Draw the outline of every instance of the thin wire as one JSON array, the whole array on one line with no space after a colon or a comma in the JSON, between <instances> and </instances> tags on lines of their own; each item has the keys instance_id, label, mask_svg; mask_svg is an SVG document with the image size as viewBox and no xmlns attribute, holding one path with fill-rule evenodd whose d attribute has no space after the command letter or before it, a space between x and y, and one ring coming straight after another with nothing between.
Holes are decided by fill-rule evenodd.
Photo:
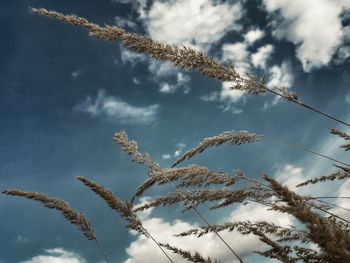
<instances>
[{"instance_id":1,"label":"thin wire","mask_svg":"<svg viewBox=\"0 0 350 263\"><path fill-rule=\"evenodd\" d=\"M329 196L326 197L320 196L321 197L317 196L310 199L350 199L350 197L345 197L341 196L337 197Z\"/></svg>"},{"instance_id":2,"label":"thin wire","mask_svg":"<svg viewBox=\"0 0 350 263\"><path fill-rule=\"evenodd\" d=\"M243 261L239 256L231 247L222 237L214 228L214 231L213 231L226 246L236 257L239 261L241 263L243 263ZM190 204L191 204L191 201L175 186L162 172L161 174L165 180L166 179L171 186L184 198L184 200ZM194 206L190 205L190 207L187 207L193 209L197 214L208 226L212 228L212 226L204 217Z\"/></svg>"},{"instance_id":3,"label":"thin wire","mask_svg":"<svg viewBox=\"0 0 350 263\"><path fill-rule=\"evenodd\" d=\"M350 167L350 164L343 162L328 156L315 151L309 149L299 145L292 143L290 143L286 141L280 139L267 136L263 135L260 135L260 137L276 141L289 146L300 149L301 150L314 154L321 157L335 162L346 166Z\"/></svg>"},{"instance_id":4,"label":"thin wire","mask_svg":"<svg viewBox=\"0 0 350 263\"><path fill-rule=\"evenodd\" d=\"M109 261L102 247L96 238L94 239L97 245L98 249L99 249L101 254L102 254L105 259L107 263L109 263Z\"/></svg>"},{"instance_id":5,"label":"thin wire","mask_svg":"<svg viewBox=\"0 0 350 263\"><path fill-rule=\"evenodd\" d=\"M148 236L149 234L149 236L154 242L161 250L168 259L170 262L174 263L173 261L165 251L159 243L149 232L149 231L142 226L142 227L146 232Z\"/></svg>"},{"instance_id":6,"label":"thin wire","mask_svg":"<svg viewBox=\"0 0 350 263\"><path fill-rule=\"evenodd\" d=\"M310 110L320 114L328 118L350 127L350 124L336 117L332 116L329 114L321 111L315 108L305 104L302 102L284 95L269 88L265 86L264 88L270 92L276 95L284 98L288 100L289 101L294 102L294 103Z\"/></svg>"},{"instance_id":7,"label":"thin wire","mask_svg":"<svg viewBox=\"0 0 350 263\"><path fill-rule=\"evenodd\" d=\"M339 208L350 212L350 209L337 205L326 201L320 200L315 199L319 202L324 203L332 206L337 207Z\"/></svg>"}]
</instances>

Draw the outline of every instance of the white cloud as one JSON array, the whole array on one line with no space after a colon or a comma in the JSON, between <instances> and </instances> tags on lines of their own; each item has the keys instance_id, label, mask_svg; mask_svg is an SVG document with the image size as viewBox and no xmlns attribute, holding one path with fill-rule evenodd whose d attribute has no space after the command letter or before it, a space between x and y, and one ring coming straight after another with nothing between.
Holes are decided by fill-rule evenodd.
<instances>
[{"instance_id":1,"label":"white cloud","mask_svg":"<svg viewBox=\"0 0 350 263\"><path fill-rule=\"evenodd\" d=\"M174 1L155 1L147 12L143 6L140 11L143 22L150 36L155 39L169 43L186 45L203 49L208 50L212 44L218 41L229 31L236 30L240 28L237 22L241 17L243 12L241 4L237 3L223 3L219 2L215 3L210 0L198 0L194 1L180 0Z\"/></svg>"},{"instance_id":2,"label":"white cloud","mask_svg":"<svg viewBox=\"0 0 350 263\"><path fill-rule=\"evenodd\" d=\"M310 0L306 1L302 0L287 1L269 0L263 0L268 12L273 13L279 10L279 20L274 21L275 29L274 35L278 38L284 38L290 41L296 45L296 56L301 62L305 71L308 72L315 68L319 68L326 65L330 62L338 47L342 44L343 38L343 30L340 15L345 8L350 8L350 2L347 0Z\"/></svg>"},{"instance_id":3,"label":"white cloud","mask_svg":"<svg viewBox=\"0 0 350 263\"><path fill-rule=\"evenodd\" d=\"M137 63L148 60L146 59L148 58L144 55L133 52L128 50L124 48L121 48L120 55L121 53L121 59L124 64L128 64L128 62L131 66L135 66Z\"/></svg>"},{"instance_id":4,"label":"white cloud","mask_svg":"<svg viewBox=\"0 0 350 263\"><path fill-rule=\"evenodd\" d=\"M166 93L168 94L173 93L180 88L182 88L184 93L186 94L189 93L190 89L188 85L189 81L190 81L190 77L180 72L177 72L177 79L175 84L170 84L167 82L162 82L158 85L160 86L159 91L162 93Z\"/></svg>"},{"instance_id":5,"label":"white cloud","mask_svg":"<svg viewBox=\"0 0 350 263\"><path fill-rule=\"evenodd\" d=\"M130 0L111 0L112 4L113 2L116 3L120 3L125 4L130 3Z\"/></svg>"},{"instance_id":6,"label":"white cloud","mask_svg":"<svg viewBox=\"0 0 350 263\"><path fill-rule=\"evenodd\" d=\"M231 31L241 29L237 22L241 17L243 12L241 3L225 2L217 2L210 0L186 1L188 0L160 1L154 1L150 4L144 0L137 0L133 6L137 8L139 15L139 20L143 25L146 31L151 38L167 43L174 44L180 44L203 50L208 51L213 44L218 42L225 34ZM169 63L159 63L150 59L148 68L151 73L154 80L159 83L159 91L162 93L174 93L178 88L182 88L184 93L188 93L190 89L187 84L189 80L188 76L181 73L173 66ZM147 60L144 57L126 50L122 50L121 57L123 63L130 63L134 65L138 62ZM175 76L177 80L176 83L169 82L170 76ZM125 23L128 21L120 20L120 23Z\"/></svg>"},{"instance_id":7,"label":"white cloud","mask_svg":"<svg viewBox=\"0 0 350 263\"><path fill-rule=\"evenodd\" d=\"M264 46L263 46L258 49L256 53L252 54L251 58L252 62L253 65L257 68L266 69L266 63L269 58L271 55L274 49L274 48L272 45L268 44Z\"/></svg>"},{"instance_id":8,"label":"white cloud","mask_svg":"<svg viewBox=\"0 0 350 263\"><path fill-rule=\"evenodd\" d=\"M222 60L227 61L234 61L232 62L239 61L243 61L247 59L248 55L247 47L246 43L242 42L236 42L238 43L230 44L224 44L222 47L223 54L222 56Z\"/></svg>"},{"instance_id":9,"label":"white cloud","mask_svg":"<svg viewBox=\"0 0 350 263\"><path fill-rule=\"evenodd\" d=\"M197 251L204 256L208 256L219 259L223 263L232 262L232 255L222 242L212 233L199 238L193 236L184 238L174 237L174 235L197 226L178 219L171 222L168 222L161 218L146 217L142 219L143 225L159 242L168 243L172 245L192 252ZM224 221L236 222L234 221L249 220L253 222L264 220L270 221L281 226L288 226L294 223L291 217L274 211L268 211L267 208L257 204L250 204L246 206L240 206ZM154 262L164 263L169 262L152 241L140 235L135 241L131 243L127 249L127 253L129 257L124 263L133 263ZM229 232L223 231L221 235L233 248L241 257L247 257L251 255L253 251L266 248L254 235L242 236L237 231ZM173 260L177 262L187 262L172 253L169 253Z\"/></svg>"},{"instance_id":10,"label":"white cloud","mask_svg":"<svg viewBox=\"0 0 350 263\"><path fill-rule=\"evenodd\" d=\"M290 63L284 60L280 66L275 65L269 69L269 79L267 85L268 86L272 88L275 87L282 87L289 88L293 85L294 79L294 77Z\"/></svg>"},{"instance_id":11,"label":"white cloud","mask_svg":"<svg viewBox=\"0 0 350 263\"><path fill-rule=\"evenodd\" d=\"M251 45L255 43L257 41L263 38L264 36L264 31L261 30L257 28L255 29L253 29L247 32L244 36L245 41Z\"/></svg>"},{"instance_id":12,"label":"white cloud","mask_svg":"<svg viewBox=\"0 0 350 263\"><path fill-rule=\"evenodd\" d=\"M240 101L245 102L245 99L246 91L237 90L231 88L233 83L229 82L223 82L222 84L221 91L219 92L213 92L208 94L204 96L202 96L202 100L207 102L218 101L222 102L222 106L221 104L220 107L224 112L230 112L233 114L239 114L243 112L243 109L237 108L236 104Z\"/></svg>"},{"instance_id":13,"label":"white cloud","mask_svg":"<svg viewBox=\"0 0 350 263\"><path fill-rule=\"evenodd\" d=\"M165 93L169 94L170 93L174 93L176 91L177 87L176 85L172 85L166 82L162 82L161 84L160 82L160 86L159 90L161 93Z\"/></svg>"},{"instance_id":14,"label":"white cloud","mask_svg":"<svg viewBox=\"0 0 350 263\"><path fill-rule=\"evenodd\" d=\"M162 157L162 159L167 160L172 158L171 154L163 154Z\"/></svg>"},{"instance_id":15,"label":"white cloud","mask_svg":"<svg viewBox=\"0 0 350 263\"><path fill-rule=\"evenodd\" d=\"M347 94L345 98L345 100L349 105L350 103L350 94Z\"/></svg>"},{"instance_id":16,"label":"white cloud","mask_svg":"<svg viewBox=\"0 0 350 263\"><path fill-rule=\"evenodd\" d=\"M218 99L218 92L212 92L208 94L202 96L201 99L206 102L208 102L217 101Z\"/></svg>"},{"instance_id":17,"label":"white cloud","mask_svg":"<svg viewBox=\"0 0 350 263\"><path fill-rule=\"evenodd\" d=\"M18 235L17 237L17 241L23 243L29 242L29 240L25 237L21 236L23 235Z\"/></svg>"},{"instance_id":18,"label":"white cloud","mask_svg":"<svg viewBox=\"0 0 350 263\"><path fill-rule=\"evenodd\" d=\"M182 143L178 143L176 146L177 148L175 152L174 153L174 157L179 157L180 155L183 151L183 150L186 146L186 144Z\"/></svg>"},{"instance_id":19,"label":"white cloud","mask_svg":"<svg viewBox=\"0 0 350 263\"><path fill-rule=\"evenodd\" d=\"M133 76L132 80L135 85L140 85L141 82L138 78L134 77Z\"/></svg>"},{"instance_id":20,"label":"white cloud","mask_svg":"<svg viewBox=\"0 0 350 263\"><path fill-rule=\"evenodd\" d=\"M341 197L349 197L350 195L350 180L348 179L342 184L338 192L338 196ZM340 208L336 208L329 211L347 220L350 220L350 212ZM350 204L348 199L337 199L336 205L349 209L350 209Z\"/></svg>"},{"instance_id":21,"label":"white cloud","mask_svg":"<svg viewBox=\"0 0 350 263\"><path fill-rule=\"evenodd\" d=\"M294 82L294 76L290 62L286 61L283 61L281 65L282 66L273 65L269 70L269 76L267 84L267 86L273 89L274 88L291 88ZM277 95L271 103L267 102L264 105L264 109L266 109L272 106L275 106L281 99L282 98L278 96Z\"/></svg>"},{"instance_id":22,"label":"white cloud","mask_svg":"<svg viewBox=\"0 0 350 263\"><path fill-rule=\"evenodd\" d=\"M120 27L125 29L128 28L133 29L133 30L137 29L138 25L133 21L125 17L116 16L115 19L115 24Z\"/></svg>"},{"instance_id":23,"label":"white cloud","mask_svg":"<svg viewBox=\"0 0 350 263\"><path fill-rule=\"evenodd\" d=\"M36 256L29 260L23 261L20 263L85 263L86 261L78 255L72 252L67 251L62 248L57 248L53 249L50 249L44 250L45 254Z\"/></svg>"},{"instance_id":24,"label":"white cloud","mask_svg":"<svg viewBox=\"0 0 350 263\"><path fill-rule=\"evenodd\" d=\"M94 100L90 97L87 97L83 103L78 104L74 109L80 111L87 113L93 117L101 116L105 117L124 123L147 124L155 121L159 106L160 105L155 104L145 107L141 107L133 106L124 101L119 98L112 96L107 96L104 90L99 90L97 96Z\"/></svg>"},{"instance_id":25,"label":"white cloud","mask_svg":"<svg viewBox=\"0 0 350 263\"><path fill-rule=\"evenodd\" d=\"M298 188L295 186L307 179L305 177L303 174L303 170L301 167L297 167L290 164L287 164L287 165L280 167L277 171L275 175L275 178L281 183L286 185L291 190L297 192L301 190L303 188Z\"/></svg>"},{"instance_id":26,"label":"white cloud","mask_svg":"<svg viewBox=\"0 0 350 263\"><path fill-rule=\"evenodd\" d=\"M75 79L79 77L83 72L83 71L78 69L78 70L73 71L71 74L72 78Z\"/></svg>"},{"instance_id":27,"label":"white cloud","mask_svg":"<svg viewBox=\"0 0 350 263\"><path fill-rule=\"evenodd\" d=\"M176 67L172 65L168 62L161 62L153 60L151 61L150 62L148 68L149 70L156 79L164 78L168 78L170 76L176 75L178 71Z\"/></svg>"},{"instance_id":28,"label":"white cloud","mask_svg":"<svg viewBox=\"0 0 350 263\"><path fill-rule=\"evenodd\" d=\"M220 93L220 100L222 101L226 101L229 103L235 103L242 99L243 97L246 93L245 91L234 89L230 88L232 87L232 83L228 82L223 82L222 85L222 89Z\"/></svg>"},{"instance_id":29,"label":"white cloud","mask_svg":"<svg viewBox=\"0 0 350 263\"><path fill-rule=\"evenodd\" d=\"M176 149L173 154L164 154L162 155L162 159L167 160L167 159L176 158L180 156L183 152L183 151L186 146L187 145L183 143L179 143L176 145Z\"/></svg>"},{"instance_id":30,"label":"white cloud","mask_svg":"<svg viewBox=\"0 0 350 263\"><path fill-rule=\"evenodd\" d=\"M241 73L242 73L250 68L250 67L248 59L249 53L247 49L248 47L247 43L243 42L236 42L238 43L230 44L224 44L222 47L222 56L221 61L233 64L237 70Z\"/></svg>"},{"instance_id":31,"label":"white cloud","mask_svg":"<svg viewBox=\"0 0 350 263\"><path fill-rule=\"evenodd\" d=\"M350 43L350 25L343 27L343 34L344 42L348 43L349 41ZM350 11L348 11L349 15L349 18L347 19L350 19Z\"/></svg>"},{"instance_id":32,"label":"white cloud","mask_svg":"<svg viewBox=\"0 0 350 263\"><path fill-rule=\"evenodd\" d=\"M349 58L350 58L350 46L344 46L340 48L339 49L337 53L337 58L336 63L340 64L344 62Z\"/></svg>"}]
</instances>

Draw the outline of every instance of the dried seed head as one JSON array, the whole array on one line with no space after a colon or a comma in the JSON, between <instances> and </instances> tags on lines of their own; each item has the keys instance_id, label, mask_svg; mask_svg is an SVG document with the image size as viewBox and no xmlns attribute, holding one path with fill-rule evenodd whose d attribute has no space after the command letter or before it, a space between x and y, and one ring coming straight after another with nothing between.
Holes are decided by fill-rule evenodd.
<instances>
[{"instance_id":1,"label":"dried seed head","mask_svg":"<svg viewBox=\"0 0 350 263\"><path fill-rule=\"evenodd\" d=\"M196 147L188 151L179 158L173 165L173 167L185 160L191 158L197 154L201 153L207 149L207 148L217 146L224 144L232 144L239 145L249 143L251 143L255 141L258 141L262 138L255 134L244 131L237 132L231 131L227 131L223 133L212 137L206 138Z\"/></svg>"},{"instance_id":2,"label":"dried seed head","mask_svg":"<svg viewBox=\"0 0 350 263\"><path fill-rule=\"evenodd\" d=\"M61 212L65 219L71 223L77 226L83 233L88 240L96 240L93 229L90 223L83 213L79 213L70 207L68 203L60 199L50 197L42 193L36 192L26 192L19 190L6 190L2 193L6 195L14 196L25 197L24 198L37 201L41 203L46 207L51 209L55 209Z\"/></svg>"}]
</instances>

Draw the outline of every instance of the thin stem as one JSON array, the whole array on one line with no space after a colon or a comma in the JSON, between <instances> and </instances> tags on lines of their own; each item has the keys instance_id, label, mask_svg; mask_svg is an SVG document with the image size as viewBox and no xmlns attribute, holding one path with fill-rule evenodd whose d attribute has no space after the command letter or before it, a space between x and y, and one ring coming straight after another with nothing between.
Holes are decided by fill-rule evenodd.
<instances>
[{"instance_id":1,"label":"thin stem","mask_svg":"<svg viewBox=\"0 0 350 263\"><path fill-rule=\"evenodd\" d=\"M168 259L170 262L174 263L173 261L165 251L155 238L143 227L143 228L147 233L149 236L160 249Z\"/></svg>"},{"instance_id":2,"label":"thin stem","mask_svg":"<svg viewBox=\"0 0 350 263\"><path fill-rule=\"evenodd\" d=\"M109 263L109 261L102 247L96 238L94 239L98 248L100 252L103 256L104 257L106 262Z\"/></svg>"},{"instance_id":3,"label":"thin stem","mask_svg":"<svg viewBox=\"0 0 350 263\"><path fill-rule=\"evenodd\" d=\"M345 197L341 196L337 197L329 196L326 197L320 196L321 197L317 196L315 197L310 198L313 199L350 199L350 197Z\"/></svg>"},{"instance_id":4,"label":"thin stem","mask_svg":"<svg viewBox=\"0 0 350 263\"><path fill-rule=\"evenodd\" d=\"M332 206L337 207L339 208L350 212L350 209L340 206L336 204L331 203L326 201L320 200L316 200L319 202L327 204Z\"/></svg>"},{"instance_id":5,"label":"thin stem","mask_svg":"<svg viewBox=\"0 0 350 263\"><path fill-rule=\"evenodd\" d=\"M320 114L328 118L345 125L350 127L350 124L336 117L332 116L329 114L321 111L315 108L305 104L302 102L284 95L269 88L265 86L265 89L272 93L276 95L284 98L294 103L310 110Z\"/></svg>"},{"instance_id":6,"label":"thin stem","mask_svg":"<svg viewBox=\"0 0 350 263\"><path fill-rule=\"evenodd\" d=\"M267 136L263 135L259 135L262 137L268 139L273 140L286 145L299 149L303 151L308 152L321 157L335 162L346 166L350 167L350 164L343 162L328 156L315 151L309 149L299 145L291 143L288 142L280 139Z\"/></svg>"}]
</instances>

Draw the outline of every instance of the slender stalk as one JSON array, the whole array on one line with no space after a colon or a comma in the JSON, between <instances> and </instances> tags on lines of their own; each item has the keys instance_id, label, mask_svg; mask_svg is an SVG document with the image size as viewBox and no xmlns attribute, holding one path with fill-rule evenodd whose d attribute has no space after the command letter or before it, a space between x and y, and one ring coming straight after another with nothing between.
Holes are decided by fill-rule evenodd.
<instances>
[{"instance_id":1,"label":"slender stalk","mask_svg":"<svg viewBox=\"0 0 350 263\"><path fill-rule=\"evenodd\" d=\"M103 256L104 257L106 262L109 263L109 261L107 257L105 252L104 251L102 247L98 241L99 240L95 239L96 244L100 252Z\"/></svg>"},{"instance_id":2,"label":"slender stalk","mask_svg":"<svg viewBox=\"0 0 350 263\"><path fill-rule=\"evenodd\" d=\"M336 159L323 154L310 149L304 147L297 144L292 143L276 138L263 135L260 135L260 137L261 137L279 142L280 143L293 147L301 150L307 152L321 157L335 162L346 166L350 167L350 164L340 161Z\"/></svg>"},{"instance_id":3,"label":"slender stalk","mask_svg":"<svg viewBox=\"0 0 350 263\"><path fill-rule=\"evenodd\" d=\"M341 196L337 197L329 196L325 197L321 196L317 196L312 198L313 199L350 199L350 197L345 197Z\"/></svg>"},{"instance_id":4,"label":"slender stalk","mask_svg":"<svg viewBox=\"0 0 350 263\"><path fill-rule=\"evenodd\" d=\"M292 98L291 98L269 88L265 86L266 90L278 96L286 99L300 106L315 112L325 117L333 120L340 123L350 127L350 124L340 119L322 111L317 109L302 102L296 99Z\"/></svg>"}]
</instances>

